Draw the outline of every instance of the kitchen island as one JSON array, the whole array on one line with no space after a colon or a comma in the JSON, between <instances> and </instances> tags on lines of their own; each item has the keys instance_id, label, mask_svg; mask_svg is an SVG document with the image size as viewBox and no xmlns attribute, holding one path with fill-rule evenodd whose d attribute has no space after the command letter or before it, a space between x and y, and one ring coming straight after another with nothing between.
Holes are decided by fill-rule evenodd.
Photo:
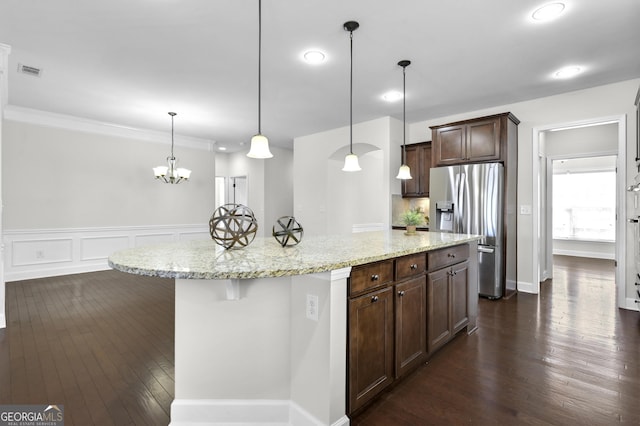
<instances>
[{"instance_id":1,"label":"kitchen island","mask_svg":"<svg viewBox=\"0 0 640 426\"><path fill-rule=\"evenodd\" d=\"M346 425L350 422L346 414L346 375L348 278L352 267L388 259L465 244L475 253L478 237L473 235L421 232L413 236L406 236L403 231L391 230L336 236L307 236L298 246L282 247L272 238L257 238L249 247L225 250L211 241L192 241L144 247L120 251L108 258L110 266L123 272L175 279L175 397L171 410L171 425L233 423L283 425ZM469 328L474 328L477 309L477 258L470 255L469 278Z\"/></svg>"}]
</instances>

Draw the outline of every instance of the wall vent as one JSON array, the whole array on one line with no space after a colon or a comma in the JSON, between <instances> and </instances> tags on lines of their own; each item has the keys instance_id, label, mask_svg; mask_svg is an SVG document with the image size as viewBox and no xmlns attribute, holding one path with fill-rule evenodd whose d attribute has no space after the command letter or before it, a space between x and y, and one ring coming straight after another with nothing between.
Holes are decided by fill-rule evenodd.
<instances>
[{"instance_id":1,"label":"wall vent","mask_svg":"<svg viewBox=\"0 0 640 426\"><path fill-rule=\"evenodd\" d=\"M35 67L22 64L18 64L18 72L21 73L32 76L36 77L40 77L42 73L42 69Z\"/></svg>"}]
</instances>

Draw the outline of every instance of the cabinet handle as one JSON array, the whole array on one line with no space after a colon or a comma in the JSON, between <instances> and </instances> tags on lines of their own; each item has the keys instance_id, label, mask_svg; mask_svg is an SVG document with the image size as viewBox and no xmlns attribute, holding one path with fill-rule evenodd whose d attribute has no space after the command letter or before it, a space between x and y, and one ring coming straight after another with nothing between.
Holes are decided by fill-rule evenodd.
<instances>
[{"instance_id":1,"label":"cabinet handle","mask_svg":"<svg viewBox=\"0 0 640 426\"><path fill-rule=\"evenodd\" d=\"M398 295L401 297L405 295L405 291L398 291Z\"/></svg>"},{"instance_id":2,"label":"cabinet handle","mask_svg":"<svg viewBox=\"0 0 640 426\"><path fill-rule=\"evenodd\" d=\"M418 265L416 264L411 264L410 267L410 269L414 270L417 269Z\"/></svg>"},{"instance_id":3,"label":"cabinet handle","mask_svg":"<svg viewBox=\"0 0 640 426\"><path fill-rule=\"evenodd\" d=\"M455 258L455 254L451 253L448 253L447 256L451 258Z\"/></svg>"},{"instance_id":4,"label":"cabinet handle","mask_svg":"<svg viewBox=\"0 0 640 426\"><path fill-rule=\"evenodd\" d=\"M372 296L371 301L373 303L378 302L379 298L378 296Z\"/></svg>"},{"instance_id":5,"label":"cabinet handle","mask_svg":"<svg viewBox=\"0 0 640 426\"><path fill-rule=\"evenodd\" d=\"M371 276L371 281L375 281L379 280L379 275L377 274L375 274Z\"/></svg>"}]
</instances>

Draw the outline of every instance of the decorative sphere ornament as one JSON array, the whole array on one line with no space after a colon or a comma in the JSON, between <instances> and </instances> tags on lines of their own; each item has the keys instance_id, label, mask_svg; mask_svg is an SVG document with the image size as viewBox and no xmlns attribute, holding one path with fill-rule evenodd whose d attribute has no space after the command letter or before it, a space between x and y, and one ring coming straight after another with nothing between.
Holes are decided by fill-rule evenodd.
<instances>
[{"instance_id":1,"label":"decorative sphere ornament","mask_svg":"<svg viewBox=\"0 0 640 426\"><path fill-rule=\"evenodd\" d=\"M209 222L210 235L216 243L222 246L226 249L230 249L236 245L244 247L250 244L255 237L258 227L257 221L251 209L245 205L239 204L226 204L217 208L214 212Z\"/></svg>"},{"instance_id":2,"label":"decorative sphere ornament","mask_svg":"<svg viewBox=\"0 0 640 426\"><path fill-rule=\"evenodd\" d=\"M276 223L272 229L272 234L277 241L284 247L290 242L292 246L298 244L302 239L304 231L302 227L293 216L285 216L278 218Z\"/></svg>"}]
</instances>

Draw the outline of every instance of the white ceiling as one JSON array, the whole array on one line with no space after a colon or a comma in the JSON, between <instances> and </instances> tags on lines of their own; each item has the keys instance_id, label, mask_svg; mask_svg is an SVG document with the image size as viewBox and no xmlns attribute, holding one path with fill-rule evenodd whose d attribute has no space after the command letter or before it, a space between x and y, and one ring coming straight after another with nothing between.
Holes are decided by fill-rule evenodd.
<instances>
[{"instance_id":1,"label":"white ceiling","mask_svg":"<svg viewBox=\"0 0 640 426\"><path fill-rule=\"evenodd\" d=\"M496 105L500 105L640 77L640 0L567 0L565 13L554 21L542 24L530 22L530 13L545 0L436 1L432 0L263 0L262 99L262 131L275 146L292 147L292 138L349 124L349 34L343 28L344 21L357 20L361 26L354 34L354 95L353 118L355 123L388 115L402 119L402 102L390 103L380 99L387 90L402 90L402 69L396 63L404 58L413 61L407 69L407 122L414 122ZM65 0L0 0L0 42L10 46L9 104L139 128L166 131L170 129L169 111L177 112L175 127L178 134L213 140L233 150L249 148L247 143L257 130L257 92L258 0L108 0L97 1ZM300 59L303 50L313 47L326 51L327 59L322 66L310 66ZM554 71L571 63L585 67L585 72L573 80L552 79ZM18 63L43 69L41 78L17 73Z\"/></svg>"}]
</instances>

